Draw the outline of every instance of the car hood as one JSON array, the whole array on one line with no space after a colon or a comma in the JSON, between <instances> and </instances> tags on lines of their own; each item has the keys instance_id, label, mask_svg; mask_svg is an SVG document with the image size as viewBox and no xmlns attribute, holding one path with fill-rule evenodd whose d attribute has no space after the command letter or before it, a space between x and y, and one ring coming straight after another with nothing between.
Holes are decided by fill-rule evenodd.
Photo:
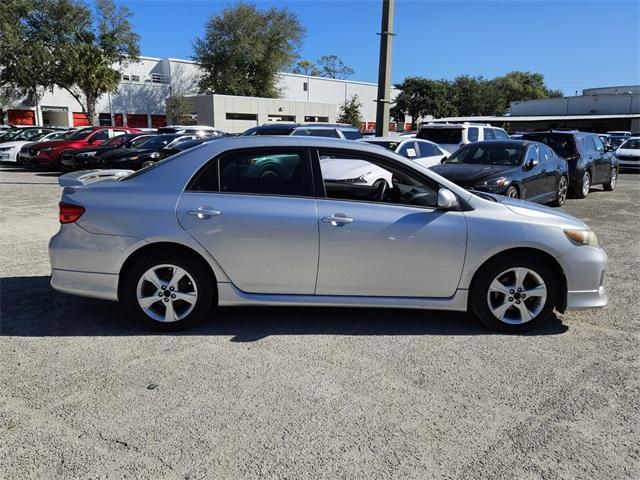
<instances>
[{"instance_id":1,"label":"car hood","mask_svg":"<svg viewBox=\"0 0 640 480\"><path fill-rule=\"evenodd\" d=\"M78 141L62 140L49 140L51 141L39 142L34 142L34 147L38 149L49 148L57 148L61 146L70 145L77 142Z\"/></svg>"},{"instance_id":2,"label":"car hood","mask_svg":"<svg viewBox=\"0 0 640 480\"><path fill-rule=\"evenodd\" d=\"M472 183L489 178L498 176L516 168L512 166L483 165L463 164L447 164L446 163L432 167L433 171L455 183L459 182Z\"/></svg>"},{"instance_id":3,"label":"car hood","mask_svg":"<svg viewBox=\"0 0 640 480\"><path fill-rule=\"evenodd\" d=\"M130 149L117 149L109 151L101 155L101 160L105 161L116 160L124 158L128 158L132 156L148 154L152 153L157 150L149 149Z\"/></svg>"},{"instance_id":4,"label":"car hood","mask_svg":"<svg viewBox=\"0 0 640 480\"><path fill-rule=\"evenodd\" d=\"M321 159L320 161L323 178L334 180L340 180L357 178L363 175L366 175L379 169L379 168L366 161L349 159L335 159Z\"/></svg>"},{"instance_id":5,"label":"car hood","mask_svg":"<svg viewBox=\"0 0 640 480\"><path fill-rule=\"evenodd\" d=\"M24 141L20 140L22 141L11 141L0 144L0 148L21 147L25 145L33 142L28 141Z\"/></svg>"},{"instance_id":6,"label":"car hood","mask_svg":"<svg viewBox=\"0 0 640 480\"><path fill-rule=\"evenodd\" d=\"M576 228L589 228L584 222L573 216L559 209L549 207L539 204L495 194L487 194L483 192L484 195L489 195L494 198L497 202L503 205L515 214L527 217L539 219L549 219L556 222L560 221Z\"/></svg>"}]
</instances>

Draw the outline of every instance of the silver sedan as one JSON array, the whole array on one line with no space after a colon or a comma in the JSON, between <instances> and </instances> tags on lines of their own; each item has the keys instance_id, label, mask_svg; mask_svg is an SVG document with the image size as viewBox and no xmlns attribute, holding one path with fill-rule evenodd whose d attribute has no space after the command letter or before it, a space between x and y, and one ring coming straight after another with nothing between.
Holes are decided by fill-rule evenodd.
<instances>
[{"instance_id":1,"label":"silver sedan","mask_svg":"<svg viewBox=\"0 0 640 480\"><path fill-rule=\"evenodd\" d=\"M470 311L489 327L514 333L539 325L556 310L604 307L608 301L603 287L607 258L594 233L580 220L550 208L493 195L469 192L402 156L362 143L313 137L241 137L205 143L138 172L120 171L77 172L60 177L63 192L60 207L60 231L50 240L51 285L61 292L122 302L134 318L160 330L182 329L207 317L215 319L214 305L287 305L413 308L436 310ZM319 159L369 162L372 169L384 169L392 180L371 185L354 179L330 180L323 178Z\"/></svg>"}]
</instances>

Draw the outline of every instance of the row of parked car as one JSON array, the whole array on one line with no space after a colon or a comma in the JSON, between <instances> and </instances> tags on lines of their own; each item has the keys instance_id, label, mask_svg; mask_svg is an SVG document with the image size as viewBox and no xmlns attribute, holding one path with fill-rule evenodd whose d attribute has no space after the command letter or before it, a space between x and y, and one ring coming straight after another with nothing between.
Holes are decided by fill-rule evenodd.
<instances>
[{"instance_id":1,"label":"row of parked car","mask_svg":"<svg viewBox=\"0 0 640 480\"><path fill-rule=\"evenodd\" d=\"M585 198L593 185L601 185L608 191L615 189L619 168L640 168L640 139L625 134L615 153L611 143L603 141L603 135L577 131L557 130L523 133L513 139L502 129L484 124L447 124L425 123L416 133L394 134L388 137L362 136L357 128L342 124L314 123L271 123L249 129L240 135L245 137L271 135L327 137L365 142L390 150L415 162L466 188L537 202L562 206L569 195L579 198ZM0 137L0 161L67 171L90 169L122 169L139 170L181 151L228 135L211 127L201 126L169 126L152 132L120 127L89 127L64 130L40 127L16 129ZM337 182L378 186L383 182L391 189L392 181L390 174L356 159L322 162L323 176ZM609 137L620 136L618 132L610 132Z\"/></svg>"}]
</instances>

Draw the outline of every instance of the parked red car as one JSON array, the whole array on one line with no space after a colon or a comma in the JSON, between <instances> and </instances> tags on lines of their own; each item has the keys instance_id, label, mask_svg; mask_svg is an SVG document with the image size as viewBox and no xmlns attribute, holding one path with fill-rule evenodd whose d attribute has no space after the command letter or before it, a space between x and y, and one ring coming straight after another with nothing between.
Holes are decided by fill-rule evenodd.
<instances>
[{"instance_id":1,"label":"parked red car","mask_svg":"<svg viewBox=\"0 0 640 480\"><path fill-rule=\"evenodd\" d=\"M141 130L122 127L86 127L78 130L69 137L62 140L56 140L34 144L29 148L26 160L30 163L45 168L56 168L60 166L60 155L65 151L92 146L96 146L115 136L127 133L139 133Z\"/></svg>"}]
</instances>

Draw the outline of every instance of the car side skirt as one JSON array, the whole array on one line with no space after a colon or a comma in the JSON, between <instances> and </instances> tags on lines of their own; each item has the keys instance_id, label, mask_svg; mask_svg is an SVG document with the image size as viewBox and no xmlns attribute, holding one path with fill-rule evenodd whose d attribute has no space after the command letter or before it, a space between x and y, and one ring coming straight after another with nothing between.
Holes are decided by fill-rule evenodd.
<instances>
[{"instance_id":1,"label":"car side skirt","mask_svg":"<svg viewBox=\"0 0 640 480\"><path fill-rule=\"evenodd\" d=\"M467 311L468 290L459 288L452 297L446 298L391 297L344 296L320 295L255 294L247 293L238 289L230 283L218 282L218 297L220 306L322 306L353 307L388 308L402 308L459 311Z\"/></svg>"}]
</instances>

